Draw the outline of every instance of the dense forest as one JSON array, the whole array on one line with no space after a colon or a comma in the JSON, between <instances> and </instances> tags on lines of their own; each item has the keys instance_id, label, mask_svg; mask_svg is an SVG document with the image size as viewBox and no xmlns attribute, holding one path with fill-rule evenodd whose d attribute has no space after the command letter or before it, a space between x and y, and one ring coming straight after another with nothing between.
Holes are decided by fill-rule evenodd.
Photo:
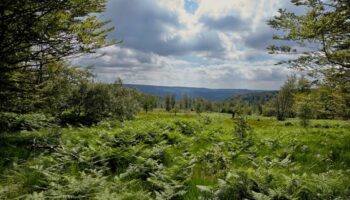
<instances>
[{"instance_id":1,"label":"dense forest","mask_svg":"<svg viewBox=\"0 0 350 200\"><path fill-rule=\"evenodd\" d=\"M204 98L185 93L180 96L170 92L165 95L155 95L130 87L125 87L121 78L109 83L98 81L93 69L72 65L70 59L89 54L98 55L101 48L120 44L120 40L110 40L108 35L114 28L110 26L110 21L101 21L98 15L105 11L106 0L3 0L0 6L0 199L188 199L350 199L350 3L346 0L317 1L313 0L292 0L293 5L306 8L306 13L297 14L281 8L275 17L267 21L268 25L285 34L272 36L280 44L286 40L290 46L270 45L266 50L272 54L288 54L290 59L277 63L295 69L295 73L289 75L279 91L254 91L242 90L239 95L232 94L230 98L216 100L212 97Z\"/></svg>"}]
</instances>

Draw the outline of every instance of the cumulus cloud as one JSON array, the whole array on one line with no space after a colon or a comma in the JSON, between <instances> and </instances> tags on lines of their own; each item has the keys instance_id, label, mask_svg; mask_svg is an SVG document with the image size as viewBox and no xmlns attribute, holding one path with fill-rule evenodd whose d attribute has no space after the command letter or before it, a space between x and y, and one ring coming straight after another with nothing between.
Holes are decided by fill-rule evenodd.
<instances>
[{"instance_id":1,"label":"cumulus cloud","mask_svg":"<svg viewBox=\"0 0 350 200\"><path fill-rule=\"evenodd\" d=\"M190 52L213 51L220 51L222 48L222 42L221 42L217 32L210 31L202 32L200 31L185 35L185 32L192 28L187 23L183 21L184 16L184 12L180 12L178 8L174 5L172 6L160 1L150 0L112 0L108 3L106 13L104 17L112 20L112 24L116 27L116 31L110 34L111 37L121 39L123 42L123 46L146 52L152 52L161 55L185 54Z\"/></svg>"},{"instance_id":2,"label":"cumulus cloud","mask_svg":"<svg viewBox=\"0 0 350 200\"><path fill-rule=\"evenodd\" d=\"M119 77L128 83L206 87L217 88L277 89L290 71L281 66L274 65L279 57L273 57L266 52L265 47L272 43L272 34L275 32L266 25L266 20L277 14L278 7L286 7L294 9L288 0L248 0L242 1L228 0L114 0L108 0L107 9L101 18L112 20L112 24L116 29L109 36L114 39L119 39L124 42L120 45L108 47L100 50L104 55L98 58L87 56L74 60L74 64L87 65L95 65L94 69L100 80L105 81L112 81ZM302 13L300 10L293 10Z\"/></svg>"},{"instance_id":3,"label":"cumulus cloud","mask_svg":"<svg viewBox=\"0 0 350 200\"><path fill-rule=\"evenodd\" d=\"M222 31L240 31L249 30L250 26L249 25L250 21L241 19L239 16L227 15L229 16L224 16L216 18L215 17L203 16L200 18L200 22L201 22L206 26L209 28Z\"/></svg>"},{"instance_id":4,"label":"cumulus cloud","mask_svg":"<svg viewBox=\"0 0 350 200\"><path fill-rule=\"evenodd\" d=\"M118 78L122 78L127 83L146 84L172 86L186 86L216 88L236 88L259 89L278 89L287 76L291 71L280 66L275 66L272 61L264 61L252 63L248 66L246 62L200 65L195 65L191 62L172 57L161 56L153 53L146 53L131 49L116 47L108 47L101 50L101 53L107 53L103 56L98 58L92 56L84 57L73 62L82 65L86 65L95 64L95 72L99 80L109 82L113 82Z\"/></svg>"}]
</instances>

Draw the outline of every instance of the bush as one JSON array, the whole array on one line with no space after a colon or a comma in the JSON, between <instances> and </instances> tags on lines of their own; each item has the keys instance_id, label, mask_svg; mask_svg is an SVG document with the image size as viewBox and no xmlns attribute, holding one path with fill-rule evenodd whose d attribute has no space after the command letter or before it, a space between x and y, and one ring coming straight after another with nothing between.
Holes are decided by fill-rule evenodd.
<instances>
[{"instance_id":1,"label":"bush","mask_svg":"<svg viewBox=\"0 0 350 200\"><path fill-rule=\"evenodd\" d=\"M24 114L8 113L4 112L6 113L0 113L0 132L11 132L25 130L36 130L43 127L48 127L53 126L54 122L53 118L49 117L45 116L47 115L36 113L38 114Z\"/></svg>"},{"instance_id":2,"label":"bush","mask_svg":"<svg viewBox=\"0 0 350 200\"><path fill-rule=\"evenodd\" d=\"M65 125L79 125L90 126L99 122L100 120L91 116L92 115L76 115L75 113L67 112L68 113L64 113L60 116L58 118L59 123L64 126Z\"/></svg>"},{"instance_id":3,"label":"bush","mask_svg":"<svg viewBox=\"0 0 350 200\"><path fill-rule=\"evenodd\" d=\"M239 139L244 139L250 136L249 135L249 134L252 128L251 127L248 123L246 119L243 117L239 116L236 121L235 124L234 131L236 135Z\"/></svg>"},{"instance_id":4,"label":"bush","mask_svg":"<svg viewBox=\"0 0 350 200\"><path fill-rule=\"evenodd\" d=\"M177 120L179 121L175 121L175 125L179 128L180 132L185 135L193 135L200 131L201 129L200 125L197 121L187 120Z\"/></svg>"},{"instance_id":5,"label":"bush","mask_svg":"<svg viewBox=\"0 0 350 200\"><path fill-rule=\"evenodd\" d=\"M206 125L207 125L211 124L213 120L211 120L213 119L208 116L204 116L201 120L202 123Z\"/></svg>"},{"instance_id":6,"label":"bush","mask_svg":"<svg viewBox=\"0 0 350 200\"><path fill-rule=\"evenodd\" d=\"M300 121L300 125L304 127L307 127L309 124L310 119L314 118L313 113L313 112L315 109L313 105L312 98L308 96L304 96L300 95L297 98L298 100L296 104L296 112L298 117Z\"/></svg>"},{"instance_id":7,"label":"bush","mask_svg":"<svg viewBox=\"0 0 350 200\"><path fill-rule=\"evenodd\" d=\"M284 125L287 126L293 126L293 123L289 122L285 122Z\"/></svg>"},{"instance_id":8,"label":"bush","mask_svg":"<svg viewBox=\"0 0 350 200\"><path fill-rule=\"evenodd\" d=\"M125 88L120 85L116 84L109 84L98 83L94 84L82 85L73 92L69 106L63 113L59 118L61 124L69 124L76 125L80 124L89 126L93 124L96 124L101 121L111 119L116 119L121 121L133 119L134 115L139 109L139 103L137 100L139 93L131 89ZM84 90L83 94L79 93Z\"/></svg>"}]
</instances>

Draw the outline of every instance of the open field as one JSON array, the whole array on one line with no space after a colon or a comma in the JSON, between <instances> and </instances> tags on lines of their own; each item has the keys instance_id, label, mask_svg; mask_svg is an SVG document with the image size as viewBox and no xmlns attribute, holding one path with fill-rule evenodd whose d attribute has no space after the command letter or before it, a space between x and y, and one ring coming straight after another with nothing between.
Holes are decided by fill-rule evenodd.
<instances>
[{"instance_id":1,"label":"open field","mask_svg":"<svg viewBox=\"0 0 350 200\"><path fill-rule=\"evenodd\" d=\"M49 200L53 199L100 200L342 200L350 200L350 0L224 0L220 1L188 0L132 0L5 0L0 2L0 200Z\"/></svg>"},{"instance_id":2,"label":"open field","mask_svg":"<svg viewBox=\"0 0 350 200\"><path fill-rule=\"evenodd\" d=\"M350 199L350 122L338 120L312 120L310 126L306 128L301 127L296 119L279 122L272 118L260 117L247 117L248 125L238 119L232 120L230 115L213 113L197 115L192 113L174 115L160 112L138 114L135 120L122 122L102 122L96 126L88 128L49 128L31 132L27 131L0 135L0 199L166 199L344 199Z\"/></svg>"}]
</instances>

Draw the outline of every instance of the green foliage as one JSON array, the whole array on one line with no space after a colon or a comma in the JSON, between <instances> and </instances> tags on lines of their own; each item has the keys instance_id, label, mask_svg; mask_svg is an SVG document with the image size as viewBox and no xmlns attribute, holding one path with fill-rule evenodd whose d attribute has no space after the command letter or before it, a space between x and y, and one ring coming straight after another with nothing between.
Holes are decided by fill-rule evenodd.
<instances>
[{"instance_id":1,"label":"green foliage","mask_svg":"<svg viewBox=\"0 0 350 200\"><path fill-rule=\"evenodd\" d=\"M178 127L181 133L187 135L193 135L201 131L201 127L199 123L197 121L191 120L182 121L176 120L174 124Z\"/></svg>"},{"instance_id":2,"label":"green foliage","mask_svg":"<svg viewBox=\"0 0 350 200\"><path fill-rule=\"evenodd\" d=\"M304 127L307 127L309 124L310 119L314 118L314 111L315 105L314 107L313 101L310 96L310 95L300 95L296 97L296 111L297 115L300 120L300 124Z\"/></svg>"},{"instance_id":3,"label":"green foliage","mask_svg":"<svg viewBox=\"0 0 350 200\"><path fill-rule=\"evenodd\" d=\"M281 89L276 97L272 100L275 107L276 113L276 118L279 120L284 120L288 117L289 117L293 116L292 109L294 102L294 95L296 88L296 77L297 76L293 75L289 77L288 78L288 79L281 88Z\"/></svg>"},{"instance_id":4,"label":"green foliage","mask_svg":"<svg viewBox=\"0 0 350 200\"><path fill-rule=\"evenodd\" d=\"M291 60L281 62L278 64L287 64L302 71L313 78L313 82L308 81L304 76L299 79L296 89L298 93L310 93L308 98L315 98L308 101L307 105L303 100L298 104L296 109L305 126L307 125L307 119L312 117L306 115L309 110L315 110L314 117L332 119L337 118L349 118L348 112L350 107L349 99L350 57L349 44L350 46L349 11L349 2L343 0L325 1L303 0L292 0L293 5L305 8L305 12L301 14L294 13L285 9L279 9L279 14L267 23L274 29L281 31L282 35L275 35L273 39L287 41L294 46L292 47L283 45L281 46L271 45L268 49L270 53L279 53L294 54ZM289 111L279 106L275 111L278 119L283 120L290 114ZM276 105L283 105L282 101L278 97L285 96L281 92L287 88L282 88L277 98L275 100ZM266 113L270 114L272 110L268 109ZM314 89L310 86L316 86ZM320 48L313 48L316 46Z\"/></svg>"},{"instance_id":5,"label":"green foliage","mask_svg":"<svg viewBox=\"0 0 350 200\"><path fill-rule=\"evenodd\" d=\"M35 110L35 103L41 100L40 95L40 88L46 81L51 79L50 65L54 63L59 62L70 56L74 56L83 53L93 53L99 48L107 46L113 43L106 40L107 34L113 28L104 28L108 21L99 21L99 18L94 14L103 12L106 2L103 0L90 0L82 2L81 0L49 0L45 1L25 0L8 0L2 3L0 38L0 72L1 76L0 87L0 111L15 112L30 112Z\"/></svg>"},{"instance_id":6,"label":"green foliage","mask_svg":"<svg viewBox=\"0 0 350 200\"><path fill-rule=\"evenodd\" d=\"M313 93L313 94L318 115L319 118L333 119L337 116L342 116L341 112L347 109L348 109L348 105L344 102L343 94L338 90L338 87L326 84L324 84L319 86L318 90Z\"/></svg>"},{"instance_id":7,"label":"green foliage","mask_svg":"<svg viewBox=\"0 0 350 200\"><path fill-rule=\"evenodd\" d=\"M174 114L175 116L180 110L180 105L179 104L175 104L174 109L173 107L172 111Z\"/></svg>"},{"instance_id":8,"label":"green foliage","mask_svg":"<svg viewBox=\"0 0 350 200\"><path fill-rule=\"evenodd\" d=\"M234 101L234 105L232 111L233 112L235 116L250 115L252 114L252 110L250 106L246 103L240 100L235 102Z\"/></svg>"},{"instance_id":9,"label":"green foliage","mask_svg":"<svg viewBox=\"0 0 350 200\"><path fill-rule=\"evenodd\" d=\"M172 97L170 95L166 95L165 98L165 110L169 112L170 112L173 107L172 106L173 102L172 104Z\"/></svg>"},{"instance_id":10,"label":"green foliage","mask_svg":"<svg viewBox=\"0 0 350 200\"><path fill-rule=\"evenodd\" d=\"M262 115L264 116L273 117L271 116L276 116L276 109L274 104L275 104L274 100L272 98L272 100L263 105L262 110Z\"/></svg>"},{"instance_id":11,"label":"green foliage","mask_svg":"<svg viewBox=\"0 0 350 200\"><path fill-rule=\"evenodd\" d=\"M262 108L262 114L265 116L277 116L277 119L283 120L289 117L299 116L302 120L301 122L307 124L307 119L329 119L342 118L349 119L350 99L348 94L350 90L349 83L344 80L339 84L339 80L332 79L331 77L326 77L321 81L311 87L311 83L303 75L296 81L295 77L289 78L283 87L282 87L277 96L265 104Z\"/></svg>"},{"instance_id":12,"label":"green foliage","mask_svg":"<svg viewBox=\"0 0 350 200\"><path fill-rule=\"evenodd\" d=\"M251 105L258 104L263 104L267 102L275 96L276 96L277 92L278 91L265 91L263 92L259 92L244 94L232 97L231 100L232 101L242 101Z\"/></svg>"},{"instance_id":13,"label":"green foliage","mask_svg":"<svg viewBox=\"0 0 350 200\"><path fill-rule=\"evenodd\" d=\"M280 52L285 53L298 53L298 58L285 62L299 69L314 70L321 72L327 75L337 75L338 80L348 80L349 76L349 67L350 54L349 50L350 40L349 35L350 29L349 14L349 2L344 0L325 1L305 0L291 0L297 6L303 7L307 10L304 14L298 15L285 9L279 9L279 14L267 23L274 29L284 31L283 35L276 35L273 39L289 41L295 41L297 45L304 47L308 45L312 47L306 50L299 52L291 47L283 45L279 47L274 45L271 46L267 49L272 53L276 53ZM321 48L312 48L317 45Z\"/></svg>"},{"instance_id":14,"label":"green foliage","mask_svg":"<svg viewBox=\"0 0 350 200\"><path fill-rule=\"evenodd\" d=\"M209 189L209 192L211 192L213 197L211 198L216 199L232 199L236 200L243 199L252 199L253 197L252 192L256 191L260 191L260 189L258 185L251 179L247 176L246 172L239 172L233 173L235 174L228 172L224 180L219 178L217 187L213 188L214 189Z\"/></svg>"},{"instance_id":15,"label":"green foliage","mask_svg":"<svg viewBox=\"0 0 350 200\"><path fill-rule=\"evenodd\" d=\"M148 112L140 114L132 121L104 121L89 128L83 127L51 128L33 132L23 131L17 134L2 134L0 140L0 167L2 176L0 178L0 199L164 199L347 199L350 193L349 182L350 151L348 122L337 120L310 120L310 125L308 129L299 126L296 119L286 120L293 126L285 126L272 118L247 116L239 123L239 117L233 127L231 116L227 114L178 114ZM231 136L235 130L241 134L244 139ZM252 127L255 131L249 131L248 127Z\"/></svg>"},{"instance_id":16,"label":"green foliage","mask_svg":"<svg viewBox=\"0 0 350 200\"><path fill-rule=\"evenodd\" d=\"M67 66L64 64L57 63L53 64L50 64L51 69L51 79L45 82L41 91L41 98L40 103L37 103L38 108L44 112L49 113L59 119L62 124L77 124L90 125L99 122L104 119L117 119L121 120L132 119L134 115L139 109L139 104L144 102L141 97L140 99L141 94L131 89L128 89L122 86L122 83L117 82L112 84L96 83L92 79L93 77L91 71Z\"/></svg>"},{"instance_id":17,"label":"green foliage","mask_svg":"<svg viewBox=\"0 0 350 200\"><path fill-rule=\"evenodd\" d=\"M50 63L48 66L48 71L50 78L41 85L40 93L41 95L40 101L37 103L37 107L42 111L50 114L56 117L61 116L66 110L71 108L75 104L81 105L82 101L85 96L88 85L92 80L93 76L91 70L84 70L78 67L71 67L64 63Z\"/></svg>"},{"instance_id":18,"label":"green foliage","mask_svg":"<svg viewBox=\"0 0 350 200\"><path fill-rule=\"evenodd\" d=\"M150 111L157 107L158 102L158 98L154 96L145 94L144 93L141 97L141 101L142 107L146 113L149 111Z\"/></svg>"},{"instance_id":19,"label":"green foliage","mask_svg":"<svg viewBox=\"0 0 350 200\"><path fill-rule=\"evenodd\" d=\"M68 98L67 107L62 114L58 116L62 124L78 124L89 125L100 122L105 119L116 119L123 120L132 119L134 115L139 109L139 104L138 100L139 93L131 89L125 88L118 84L90 83L83 83L76 87Z\"/></svg>"},{"instance_id":20,"label":"green foliage","mask_svg":"<svg viewBox=\"0 0 350 200\"><path fill-rule=\"evenodd\" d=\"M191 108L192 106L192 101L190 97L186 94L185 94L182 99L181 106L182 108L186 110Z\"/></svg>"},{"instance_id":21,"label":"green foliage","mask_svg":"<svg viewBox=\"0 0 350 200\"><path fill-rule=\"evenodd\" d=\"M235 125L234 130L237 137L242 140L245 139L249 137L249 132L251 131L251 127L247 122L245 118L241 116L238 116L235 121Z\"/></svg>"},{"instance_id":22,"label":"green foliage","mask_svg":"<svg viewBox=\"0 0 350 200\"><path fill-rule=\"evenodd\" d=\"M196 113L200 115L203 111L204 110L203 106L204 108L204 100L202 99L196 99L195 103L195 107L194 109Z\"/></svg>"},{"instance_id":23,"label":"green foliage","mask_svg":"<svg viewBox=\"0 0 350 200\"><path fill-rule=\"evenodd\" d=\"M49 117L45 116L47 115L35 113L37 114L23 114L7 113L4 112L0 113L0 133L3 132L13 132L23 130L35 130L44 127L49 127L54 125L53 117Z\"/></svg>"}]
</instances>

